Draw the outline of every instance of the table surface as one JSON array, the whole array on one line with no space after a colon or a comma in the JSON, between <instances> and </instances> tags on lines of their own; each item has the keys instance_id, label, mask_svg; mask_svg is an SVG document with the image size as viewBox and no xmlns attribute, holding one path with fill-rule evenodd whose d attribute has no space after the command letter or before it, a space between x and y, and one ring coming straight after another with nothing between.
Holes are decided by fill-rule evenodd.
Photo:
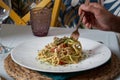
<instances>
[{"instance_id":1,"label":"table surface","mask_svg":"<svg viewBox=\"0 0 120 80\"><path fill-rule=\"evenodd\" d=\"M0 43L2 43L4 45L12 48L27 40L35 38L40 38L38 37L33 35L32 31L30 26L19 26L11 24L12 25L2 25L2 30L0 32ZM79 29L80 35L80 37L91 39L97 41L103 42L108 48L120 58L120 47L118 43L118 40L116 34L117 33L104 31L97 30L81 29ZM51 27L49 31L48 36L64 35L70 35L71 33L72 32L76 29L72 28L53 28ZM13 80L12 78L8 76L4 69L4 61L5 57L9 54L5 53L7 54L0 54L0 75L4 77L8 80ZM117 76L119 77L115 80L120 80L120 76Z\"/></svg>"}]
</instances>

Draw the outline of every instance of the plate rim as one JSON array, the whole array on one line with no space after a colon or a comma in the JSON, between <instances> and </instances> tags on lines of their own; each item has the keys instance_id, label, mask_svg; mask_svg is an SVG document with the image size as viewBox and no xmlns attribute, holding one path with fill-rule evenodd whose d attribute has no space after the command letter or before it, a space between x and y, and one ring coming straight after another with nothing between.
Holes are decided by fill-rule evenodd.
<instances>
[{"instance_id":1,"label":"plate rim","mask_svg":"<svg viewBox=\"0 0 120 80\"><path fill-rule=\"evenodd\" d=\"M103 63L91 68L84 70L85 69L81 70L77 70L67 71L54 71L48 70L50 71L46 70L48 71L44 70L37 69L32 67L32 68L28 66L24 65L19 62L16 61L13 56L14 52L13 54L13 50L23 44L32 40L40 39L41 38L36 38L25 41L21 43L11 50L11 57L13 61L19 65L29 69L42 72L55 73L65 73L78 72L89 70L93 69L105 64L106 62L110 60L112 54L111 51L107 46L96 41L91 39L80 37L81 39L85 39L96 42L97 43L101 45L102 45L108 49L110 53L109 52L109 56L106 61L103 62ZM52 37L52 38L56 36L48 36L49 37L40 37L43 38L47 38ZM58 37L64 37L60 35L61 36L57 36Z\"/></svg>"}]
</instances>

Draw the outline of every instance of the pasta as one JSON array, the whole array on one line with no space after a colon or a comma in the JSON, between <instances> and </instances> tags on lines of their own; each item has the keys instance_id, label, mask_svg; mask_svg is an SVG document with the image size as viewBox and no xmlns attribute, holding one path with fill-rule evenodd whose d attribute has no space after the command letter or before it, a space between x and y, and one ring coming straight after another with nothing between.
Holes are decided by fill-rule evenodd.
<instances>
[{"instance_id":1,"label":"pasta","mask_svg":"<svg viewBox=\"0 0 120 80\"><path fill-rule=\"evenodd\" d=\"M38 54L37 59L44 62L47 62L55 66L58 65L73 64L77 63L84 58L82 51L82 47L80 42L71 38L65 37L60 38L56 37L54 37L54 41L45 46L45 48L39 51L38 50Z\"/></svg>"}]
</instances>

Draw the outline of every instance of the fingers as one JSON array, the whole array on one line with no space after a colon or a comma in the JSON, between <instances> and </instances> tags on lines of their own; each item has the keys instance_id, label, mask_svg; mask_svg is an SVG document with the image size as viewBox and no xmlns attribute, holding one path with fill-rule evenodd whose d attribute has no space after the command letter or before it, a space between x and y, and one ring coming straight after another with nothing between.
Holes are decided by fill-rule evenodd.
<instances>
[{"instance_id":1,"label":"fingers","mask_svg":"<svg viewBox=\"0 0 120 80\"><path fill-rule=\"evenodd\" d=\"M84 23L85 27L90 28L93 26L89 23L85 23L85 25Z\"/></svg>"},{"instance_id":2,"label":"fingers","mask_svg":"<svg viewBox=\"0 0 120 80\"><path fill-rule=\"evenodd\" d=\"M87 20L85 16L84 15L82 22L87 28L91 28L92 26L91 22L87 21L88 19Z\"/></svg>"},{"instance_id":3,"label":"fingers","mask_svg":"<svg viewBox=\"0 0 120 80\"><path fill-rule=\"evenodd\" d=\"M85 13L85 14L82 20L82 22L86 27L91 28L95 23L95 19L96 21L95 15L98 15L99 13L99 9L103 7L99 6L101 5L97 3L91 3L88 5L82 4L79 8L78 14L81 15L84 11Z\"/></svg>"},{"instance_id":4,"label":"fingers","mask_svg":"<svg viewBox=\"0 0 120 80\"><path fill-rule=\"evenodd\" d=\"M84 15L82 22L84 24L86 24L86 17Z\"/></svg>"},{"instance_id":5,"label":"fingers","mask_svg":"<svg viewBox=\"0 0 120 80\"><path fill-rule=\"evenodd\" d=\"M92 25L90 23L86 23L85 26L86 27L90 29L91 27L92 29Z\"/></svg>"},{"instance_id":6,"label":"fingers","mask_svg":"<svg viewBox=\"0 0 120 80\"><path fill-rule=\"evenodd\" d=\"M96 3L91 3L88 5L82 4L79 8L78 14L81 15L82 11L94 13L93 14L97 11L98 11L98 8L101 8L100 4Z\"/></svg>"}]
</instances>

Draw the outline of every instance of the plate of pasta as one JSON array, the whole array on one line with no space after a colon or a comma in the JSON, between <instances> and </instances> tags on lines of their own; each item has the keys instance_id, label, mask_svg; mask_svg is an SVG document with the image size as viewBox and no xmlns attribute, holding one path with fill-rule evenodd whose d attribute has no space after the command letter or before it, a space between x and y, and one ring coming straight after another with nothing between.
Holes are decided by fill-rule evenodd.
<instances>
[{"instance_id":1,"label":"plate of pasta","mask_svg":"<svg viewBox=\"0 0 120 80\"><path fill-rule=\"evenodd\" d=\"M64 73L82 71L92 69L104 64L105 63L111 58L111 52L109 48L103 44L100 43L93 40L92 40L85 38L80 38L77 40L75 40L67 36L52 36L48 37L44 37L32 39L24 42L15 47L11 52L11 56L13 60L13 61L22 66L33 70L44 72L60 73Z\"/></svg>"}]
</instances>

